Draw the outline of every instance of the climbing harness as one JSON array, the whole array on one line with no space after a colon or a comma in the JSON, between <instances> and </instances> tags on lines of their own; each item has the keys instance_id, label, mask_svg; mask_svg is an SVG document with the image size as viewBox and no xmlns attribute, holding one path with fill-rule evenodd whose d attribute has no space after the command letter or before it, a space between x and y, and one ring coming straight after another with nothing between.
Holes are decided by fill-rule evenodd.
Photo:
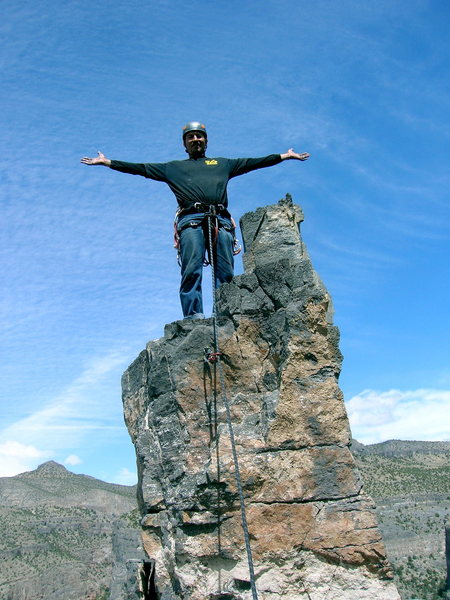
<instances>
[{"instance_id":1,"label":"climbing harness","mask_svg":"<svg viewBox=\"0 0 450 600\"><path fill-rule=\"evenodd\" d=\"M245 503L241 479L237 452L229 402L227 395L224 376L221 361L221 355L218 339L217 316L217 304L215 280L215 266L213 258L214 244L213 233L217 219L216 207L210 206L208 210L205 214L207 220L208 240L208 246L211 267L212 289L213 351L205 351L205 361L214 365L214 401L216 405L217 394L216 377L216 367L219 374L219 379L223 402L225 409L234 465L235 475L235 479L239 497L241 514L242 529L243 529L249 572L252 595L253 600L258 600L252 554L246 514ZM216 449L218 449L218 445L217 424L215 428ZM220 483L220 470L217 450L217 465L219 480ZM220 514L218 514L218 521L220 525ZM218 493L219 495L220 485L218 487ZM220 536L219 538L219 549L220 547ZM220 535L220 526L219 527L219 537Z\"/></svg>"},{"instance_id":2,"label":"climbing harness","mask_svg":"<svg viewBox=\"0 0 450 600\"><path fill-rule=\"evenodd\" d=\"M212 223L209 219L208 215L212 215L211 210L214 209L214 217L212 237L212 247L215 249L219 232L219 228L223 226L216 217L225 211L225 207L221 204L212 207L199 202L193 204L193 208L188 210L192 213L193 209L198 213L203 213L202 218L193 220L186 223L180 231L178 225L180 217L191 214L184 209L179 208L176 212L173 225L174 229L174 237L173 246L177 251L177 261L181 267L180 248L180 232L186 228L191 227L206 226L211 227ZM236 230L236 224L233 218L227 212L227 217L230 221L232 226L229 230L232 235L233 241L233 255L236 256L243 250L235 234ZM207 246L207 258L206 255L203 262L204 266L211 264L211 248L209 243Z\"/></svg>"}]
</instances>

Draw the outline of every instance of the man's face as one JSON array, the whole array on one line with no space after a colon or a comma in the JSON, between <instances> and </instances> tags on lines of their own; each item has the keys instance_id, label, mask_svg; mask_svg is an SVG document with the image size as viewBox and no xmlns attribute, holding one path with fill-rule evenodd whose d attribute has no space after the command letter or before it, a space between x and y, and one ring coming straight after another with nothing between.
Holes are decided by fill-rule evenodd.
<instances>
[{"instance_id":1,"label":"man's face","mask_svg":"<svg viewBox=\"0 0 450 600\"><path fill-rule=\"evenodd\" d=\"M207 144L206 138L204 133L199 131L193 131L186 134L184 138L184 142L186 150L190 157L196 158L204 156Z\"/></svg>"}]
</instances>

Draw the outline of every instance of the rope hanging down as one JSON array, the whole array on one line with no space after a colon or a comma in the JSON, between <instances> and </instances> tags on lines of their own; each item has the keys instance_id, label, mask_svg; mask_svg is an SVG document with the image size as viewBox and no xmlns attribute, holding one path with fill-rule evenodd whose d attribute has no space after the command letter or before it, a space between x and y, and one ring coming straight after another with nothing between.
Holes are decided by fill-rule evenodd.
<instances>
[{"instance_id":1,"label":"rope hanging down","mask_svg":"<svg viewBox=\"0 0 450 600\"><path fill-rule=\"evenodd\" d=\"M213 257L213 242L211 233L213 225L213 219L217 219L215 207L210 205L207 215L207 220L209 251L211 259L212 295L213 305L212 309L213 329L213 340L214 350L209 356L209 360L215 364L218 368L221 391L226 414L235 472L235 478L240 502L241 518L247 556L252 594L253 600L258 600L253 562L246 513L244 497L242 486L235 440L231 417L230 407L226 392L225 381L221 361L221 356L218 339L216 304L215 267Z\"/></svg>"}]
</instances>

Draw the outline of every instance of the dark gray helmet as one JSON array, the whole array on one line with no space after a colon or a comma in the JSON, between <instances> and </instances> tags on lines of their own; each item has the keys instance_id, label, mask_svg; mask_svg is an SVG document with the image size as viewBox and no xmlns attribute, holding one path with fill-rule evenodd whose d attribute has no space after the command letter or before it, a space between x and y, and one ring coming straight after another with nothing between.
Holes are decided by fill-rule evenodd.
<instances>
[{"instance_id":1,"label":"dark gray helmet","mask_svg":"<svg viewBox=\"0 0 450 600\"><path fill-rule=\"evenodd\" d=\"M205 135L205 139L207 139L207 134L205 125L199 122L194 121L192 122L188 122L183 128L182 132L183 144L186 134L193 131L201 132Z\"/></svg>"}]
</instances>

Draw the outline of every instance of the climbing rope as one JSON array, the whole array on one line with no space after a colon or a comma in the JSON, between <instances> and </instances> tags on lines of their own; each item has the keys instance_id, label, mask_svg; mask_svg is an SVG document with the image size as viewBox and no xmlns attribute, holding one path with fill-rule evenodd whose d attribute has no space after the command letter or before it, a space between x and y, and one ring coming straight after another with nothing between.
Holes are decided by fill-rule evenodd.
<instances>
[{"instance_id":1,"label":"climbing rope","mask_svg":"<svg viewBox=\"0 0 450 600\"><path fill-rule=\"evenodd\" d=\"M213 352L208 355L208 361L214 364L214 369L217 367L219 374L219 379L223 402L225 408L234 465L236 484L240 501L241 519L244 536L252 594L253 600L258 600L252 554L249 535L245 504L235 440L234 432L232 424L230 407L226 391L225 382L221 360L221 355L218 338L217 317L217 313L216 309L217 305L215 279L215 266L213 258L213 250L212 227L217 225L217 217L214 205L210 206L207 215L208 242L209 252L211 259L212 297L213 343ZM216 387L214 389L214 396L216 397L217 391ZM216 444L218 448L218 437L216 433ZM216 377L214 378L214 386L216 386Z\"/></svg>"}]
</instances>

